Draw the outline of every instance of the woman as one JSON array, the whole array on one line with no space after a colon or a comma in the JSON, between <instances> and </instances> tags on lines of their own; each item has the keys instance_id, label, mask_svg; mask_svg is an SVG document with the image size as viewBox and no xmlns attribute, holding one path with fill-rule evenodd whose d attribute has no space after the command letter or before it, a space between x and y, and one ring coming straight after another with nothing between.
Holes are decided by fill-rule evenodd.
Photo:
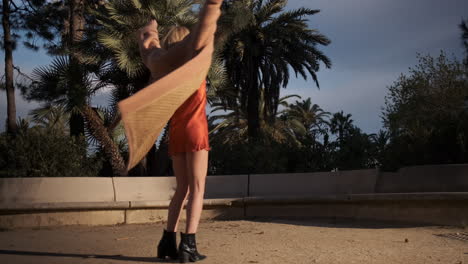
<instances>
[{"instance_id":1,"label":"woman","mask_svg":"<svg viewBox=\"0 0 468 264\"><path fill-rule=\"evenodd\" d=\"M169 258L178 259L183 263L190 261L194 262L206 258L197 251L195 238L203 206L203 200L207 170L209 145L208 140L208 128L205 111L206 101L206 82L203 82L198 90L179 107L170 120L169 147L169 153L172 157L177 186L176 190L169 206L167 225L162 238L158 246L158 258ZM157 22L153 20L139 30L139 40L140 52L144 64L150 69L152 82L158 80L177 68L193 57L199 51L207 45L212 44L216 30L216 23L220 15L221 0L207 0L202 9L199 20L192 32L183 27L173 27L160 43L157 28ZM188 197L188 202L186 207L187 219L185 233L181 231L181 241L177 251L176 238L176 232L182 208Z\"/></svg>"}]
</instances>

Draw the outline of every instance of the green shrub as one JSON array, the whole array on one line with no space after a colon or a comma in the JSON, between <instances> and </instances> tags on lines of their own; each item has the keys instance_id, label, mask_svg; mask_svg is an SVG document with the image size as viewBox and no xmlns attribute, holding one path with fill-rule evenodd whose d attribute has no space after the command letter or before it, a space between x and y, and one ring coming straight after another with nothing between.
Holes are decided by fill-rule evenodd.
<instances>
[{"instance_id":1,"label":"green shrub","mask_svg":"<svg viewBox=\"0 0 468 264\"><path fill-rule=\"evenodd\" d=\"M35 128L28 128L14 136L4 134L0 135L0 177L42 177L97 176L98 172L102 165L102 159L95 157L88 157L86 150L86 141L81 137L71 137L53 129Z\"/></svg>"}]
</instances>

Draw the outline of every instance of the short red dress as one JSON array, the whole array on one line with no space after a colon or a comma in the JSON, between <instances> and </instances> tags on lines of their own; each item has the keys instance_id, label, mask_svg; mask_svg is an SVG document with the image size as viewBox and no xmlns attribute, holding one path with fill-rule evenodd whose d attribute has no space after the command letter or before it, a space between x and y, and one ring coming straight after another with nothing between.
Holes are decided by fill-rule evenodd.
<instances>
[{"instance_id":1,"label":"short red dress","mask_svg":"<svg viewBox=\"0 0 468 264\"><path fill-rule=\"evenodd\" d=\"M208 138L208 125L206 113L206 105L207 101L206 92L206 81L204 81L198 90L187 99L175 112L171 118L169 126L169 155L172 156L179 153L190 152L195 152L201 150L211 150Z\"/></svg>"}]
</instances>

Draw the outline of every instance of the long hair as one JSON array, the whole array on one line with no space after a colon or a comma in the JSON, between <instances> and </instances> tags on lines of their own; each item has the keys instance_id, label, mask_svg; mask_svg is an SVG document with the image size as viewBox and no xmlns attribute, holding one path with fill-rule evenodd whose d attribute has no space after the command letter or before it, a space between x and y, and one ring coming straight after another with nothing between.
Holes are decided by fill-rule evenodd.
<instances>
[{"instance_id":1,"label":"long hair","mask_svg":"<svg viewBox=\"0 0 468 264\"><path fill-rule=\"evenodd\" d=\"M160 43L162 48L166 49L166 50L170 48L175 44L178 42L182 41L190 32L188 28L181 26L172 26L167 33L163 38Z\"/></svg>"}]
</instances>

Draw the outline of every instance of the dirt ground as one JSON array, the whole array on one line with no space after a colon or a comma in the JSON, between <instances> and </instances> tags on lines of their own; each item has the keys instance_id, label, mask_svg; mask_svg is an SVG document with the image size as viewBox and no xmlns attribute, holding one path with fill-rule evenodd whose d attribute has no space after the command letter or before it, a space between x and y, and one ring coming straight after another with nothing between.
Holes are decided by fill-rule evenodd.
<instances>
[{"instance_id":1,"label":"dirt ground","mask_svg":"<svg viewBox=\"0 0 468 264\"><path fill-rule=\"evenodd\" d=\"M439 236L445 234L467 234L468 230L450 227L397 225L373 222L327 221L312 221L267 219L236 221L206 221L201 223L197 234L198 248L202 254L206 254L208 258L200 263L209 264L274 263L322 263L326 264L353 263L401 263L410 264L427 263L468 264L468 241ZM24 263L61 263L169 263L156 259L156 246L164 227L163 223L156 224L109 226L93 227L73 226L36 229L4 230L0 232L0 264Z\"/></svg>"}]
</instances>

